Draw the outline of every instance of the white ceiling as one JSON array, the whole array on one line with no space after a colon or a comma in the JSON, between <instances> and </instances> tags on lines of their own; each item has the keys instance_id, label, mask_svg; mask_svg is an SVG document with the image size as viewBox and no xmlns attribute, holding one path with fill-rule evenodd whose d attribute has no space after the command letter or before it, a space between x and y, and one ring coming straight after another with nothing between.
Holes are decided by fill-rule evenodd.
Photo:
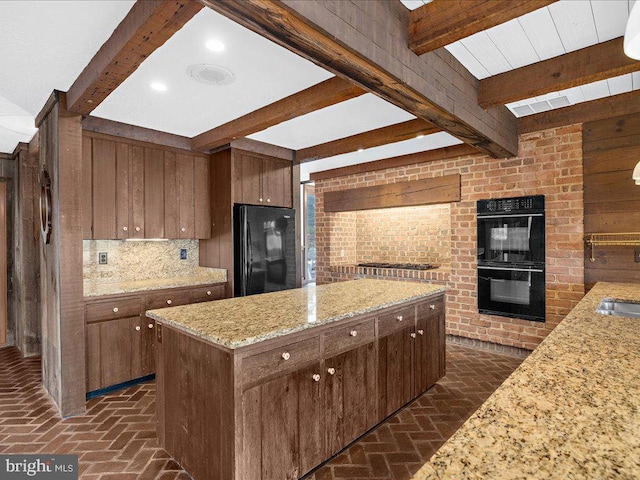
<instances>
[{"instance_id":1,"label":"white ceiling","mask_svg":"<svg viewBox=\"0 0 640 480\"><path fill-rule=\"evenodd\" d=\"M331 77L330 73L208 9L204 9L158 50L92 113L97 116L187 136L196 135ZM53 89L67 90L90 59L125 15L134 1L0 1L0 57L3 67L0 71L0 151L11 152L18 141L27 141L33 131L23 125L40 110ZM634 0L562 0L555 4L446 47L479 79L623 35L627 16ZM254 134L251 138L295 149L306 147L408 120L414 116L368 93L352 100L303 116ZM308 163L302 168L304 173L461 143L446 133L442 133ZM565 103L575 103L640 88L640 75L634 74L510 104L520 113L533 101L538 111ZM185 71L189 65L202 63L222 66L234 72L235 82L225 86L206 85L189 79ZM226 43L226 51L217 53L207 50L204 44L213 37ZM157 80L168 85L165 92L152 91L148 86ZM416 8L430 0L402 0L410 8ZM8 130L21 131L21 136Z\"/></svg>"}]
</instances>

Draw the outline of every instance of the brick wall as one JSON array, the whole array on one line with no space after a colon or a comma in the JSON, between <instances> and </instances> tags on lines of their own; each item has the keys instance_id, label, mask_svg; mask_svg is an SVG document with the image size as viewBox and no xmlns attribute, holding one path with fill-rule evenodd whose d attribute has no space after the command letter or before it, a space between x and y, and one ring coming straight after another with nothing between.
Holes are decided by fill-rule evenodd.
<instances>
[{"instance_id":1,"label":"brick wall","mask_svg":"<svg viewBox=\"0 0 640 480\"><path fill-rule=\"evenodd\" d=\"M323 283L346 279L345 275L335 275L336 265L352 264L357 257L357 213L324 213L323 194L328 191L398 182L459 173L461 177L461 201L450 206L451 250L451 270L447 284L447 333L521 348L534 349L584 295L584 279L582 133L580 124L521 135L518 158L496 159L484 156L470 156L316 181L316 196L317 283ZM546 195L546 242L547 319L545 323L477 314L476 201L485 198L496 198L538 194Z\"/></svg>"}]
</instances>

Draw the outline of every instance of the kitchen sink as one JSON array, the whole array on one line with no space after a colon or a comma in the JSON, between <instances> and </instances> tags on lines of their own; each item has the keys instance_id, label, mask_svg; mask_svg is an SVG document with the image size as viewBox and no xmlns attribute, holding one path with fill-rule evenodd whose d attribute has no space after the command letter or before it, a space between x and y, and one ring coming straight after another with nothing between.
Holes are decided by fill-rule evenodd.
<instances>
[{"instance_id":1,"label":"kitchen sink","mask_svg":"<svg viewBox=\"0 0 640 480\"><path fill-rule=\"evenodd\" d=\"M640 318L640 303L634 303L619 301L613 299L605 298L599 305L596 311L596 313L608 315L622 316L636 318Z\"/></svg>"}]
</instances>

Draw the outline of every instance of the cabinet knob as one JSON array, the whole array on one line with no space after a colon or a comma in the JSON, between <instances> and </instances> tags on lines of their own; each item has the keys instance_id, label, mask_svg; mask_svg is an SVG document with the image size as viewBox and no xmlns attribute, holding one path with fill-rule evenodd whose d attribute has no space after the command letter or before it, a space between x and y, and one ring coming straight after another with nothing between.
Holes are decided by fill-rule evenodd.
<instances>
[{"instance_id":1,"label":"cabinet knob","mask_svg":"<svg viewBox=\"0 0 640 480\"><path fill-rule=\"evenodd\" d=\"M182 227L181 230L181 232L186 232L186 228L184 227Z\"/></svg>"},{"instance_id":2,"label":"cabinet knob","mask_svg":"<svg viewBox=\"0 0 640 480\"><path fill-rule=\"evenodd\" d=\"M259 198L259 201L262 202L263 202L263 198Z\"/></svg>"},{"instance_id":3,"label":"cabinet knob","mask_svg":"<svg viewBox=\"0 0 640 480\"><path fill-rule=\"evenodd\" d=\"M271 202L270 198L267 198L267 203L270 203Z\"/></svg>"},{"instance_id":4,"label":"cabinet knob","mask_svg":"<svg viewBox=\"0 0 640 480\"><path fill-rule=\"evenodd\" d=\"M170 299L169 299L165 302L169 305L173 304L172 303L172 300Z\"/></svg>"},{"instance_id":5,"label":"cabinet knob","mask_svg":"<svg viewBox=\"0 0 640 480\"><path fill-rule=\"evenodd\" d=\"M435 308L435 305L433 304L432 304L428 307L432 310L436 309Z\"/></svg>"},{"instance_id":6,"label":"cabinet knob","mask_svg":"<svg viewBox=\"0 0 640 480\"><path fill-rule=\"evenodd\" d=\"M395 318L399 321L403 321L403 316L401 315L399 315Z\"/></svg>"},{"instance_id":7,"label":"cabinet knob","mask_svg":"<svg viewBox=\"0 0 640 480\"><path fill-rule=\"evenodd\" d=\"M212 293L209 289L206 293L208 296L212 295Z\"/></svg>"},{"instance_id":8,"label":"cabinet knob","mask_svg":"<svg viewBox=\"0 0 640 480\"><path fill-rule=\"evenodd\" d=\"M319 374L314 374L312 377L314 382L319 382L321 377Z\"/></svg>"},{"instance_id":9,"label":"cabinet knob","mask_svg":"<svg viewBox=\"0 0 640 480\"><path fill-rule=\"evenodd\" d=\"M127 230L128 232L128 227L126 226L125 226L121 229L126 232Z\"/></svg>"},{"instance_id":10,"label":"cabinet knob","mask_svg":"<svg viewBox=\"0 0 640 480\"><path fill-rule=\"evenodd\" d=\"M355 337L357 336L357 332L356 330L352 330L350 333L350 336Z\"/></svg>"},{"instance_id":11,"label":"cabinet knob","mask_svg":"<svg viewBox=\"0 0 640 480\"><path fill-rule=\"evenodd\" d=\"M116 313L120 310L119 309L118 307L114 307L113 310L114 313Z\"/></svg>"},{"instance_id":12,"label":"cabinet knob","mask_svg":"<svg viewBox=\"0 0 640 480\"><path fill-rule=\"evenodd\" d=\"M424 330L420 329L419 331L418 329L418 334L420 335L424 335Z\"/></svg>"},{"instance_id":13,"label":"cabinet knob","mask_svg":"<svg viewBox=\"0 0 640 480\"><path fill-rule=\"evenodd\" d=\"M335 372L335 368L328 368L327 371L330 375L334 375L336 371Z\"/></svg>"},{"instance_id":14,"label":"cabinet knob","mask_svg":"<svg viewBox=\"0 0 640 480\"><path fill-rule=\"evenodd\" d=\"M414 339L416 338L416 333L412 333L410 334L411 338L415 338Z\"/></svg>"},{"instance_id":15,"label":"cabinet knob","mask_svg":"<svg viewBox=\"0 0 640 480\"><path fill-rule=\"evenodd\" d=\"M152 329L154 325L151 323L149 323L148 326L149 329Z\"/></svg>"},{"instance_id":16,"label":"cabinet knob","mask_svg":"<svg viewBox=\"0 0 640 480\"><path fill-rule=\"evenodd\" d=\"M136 332L137 331L140 331L141 329L141 328L139 325L135 327Z\"/></svg>"},{"instance_id":17,"label":"cabinet knob","mask_svg":"<svg viewBox=\"0 0 640 480\"><path fill-rule=\"evenodd\" d=\"M136 225L135 230L137 232L141 231L141 229L138 225L137 227Z\"/></svg>"},{"instance_id":18,"label":"cabinet knob","mask_svg":"<svg viewBox=\"0 0 640 480\"><path fill-rule=\"evenodd\" d=\"M291 359L290 358L290 354L289 352L286 352L282 353L282 359L287 360Z\"/></svg>"}]
</instances>

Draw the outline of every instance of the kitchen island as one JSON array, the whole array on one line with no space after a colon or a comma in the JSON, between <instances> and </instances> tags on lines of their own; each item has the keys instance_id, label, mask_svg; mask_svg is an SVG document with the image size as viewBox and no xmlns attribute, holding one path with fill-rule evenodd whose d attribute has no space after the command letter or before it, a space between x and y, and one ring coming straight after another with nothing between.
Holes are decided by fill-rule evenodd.
<instances>
[{"instance_id":1,"label":"kitchen island","mask_svg":"<svg viewBox=\"0 0 640 480\"><path fill-rule=\"evenodd\" d=\"M352 281L151 311L146 314L156 322L158 436L161 445L196 479L253 479L278 480L299 478L432 386L445 372L444 287L430 284L362 279Z\"/></svg>"},{"instance_id":2,"label":"kitchen island","mask_svg":"<svg viewBox=\"0 0 640 480\"><path fill-rule=\"evenodd\" d=\"M606 297L640 304L640 284L598 283L524 362L414 476L414 480L439 479L603 479L608 478L637 479L640 475L640 319L596 314L599 303Z\"/></svg>"}]
</instances>

